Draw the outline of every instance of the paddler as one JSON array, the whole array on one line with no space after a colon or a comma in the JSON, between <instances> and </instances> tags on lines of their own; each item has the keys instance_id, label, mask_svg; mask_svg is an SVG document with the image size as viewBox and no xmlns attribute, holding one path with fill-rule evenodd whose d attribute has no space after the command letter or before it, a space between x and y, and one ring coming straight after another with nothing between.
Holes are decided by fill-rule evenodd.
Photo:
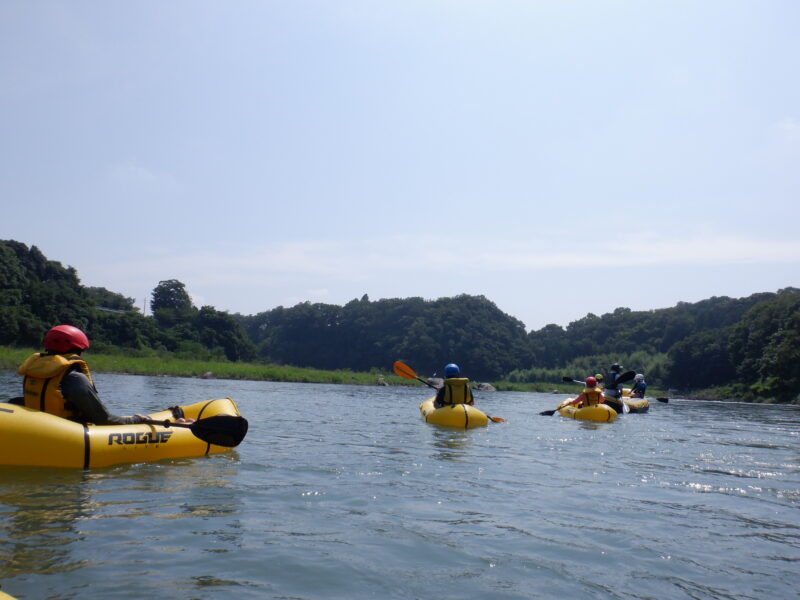
<instances>
[{"instance_id":1,"label":"paddler","mask_svg":"<svg viewBox=\"0 0 800 600\"><path fill-rule=\"evenodd\" d=\"M88 338L84 332L75 326L63 324L52 328L45 334L43 342L45 352L37 352L24 361L16 372L23 377L23 397L20 403L24 406L78 422L100 425L123 424L138 424L144 422L143 415L119 416L110 413L99 397L87 363L80 356L90 346ZM179 415L175 415L177 422L193 422Z\"/></svg>"},{"instance_id":2,"label":"paddler","mask_svg":"<svg viewBox=\"0 0 800 600\"><path fill-rule=\"evenodd\" d=\"M454 363L448 363L444 369L444 385L437 392L436 398L433 405L437 408L447 405L462 404L474 405L474 398L471 390L469 386L469 379L460 377L460 369L458 365Z\"/></svg>"},{"instance_id":3,"label":"paddler","mask_svg":"<svg viewBox=\"0 0 800 600\"><path fill-rule=\"evenodd\" d=\"M618 385L617 380L622 370L622 365L615 363L610 366L610 368L604 379L604 389L603 393L608 397L612 397L618 400L623 395Z\"/></svg>"},{"instance_id":4,"label":"paddler","mask_svg":"<svg viewBox=\"0 0 800 600\"><path fill-rule=\"evenodd\" d=\"M585 379L585 387L581 393L573 400L568 403L577 406L592 406L600 404L604 402L604 397L602 391L597 388L597 378L590 376Z\"/></svg>"},{"instance_id":5,"label":"paddler","mask_svg":"<svg viewBox=\"0 0 800 600\"><path fill-rule=\"evenodd\" d=\"M647 387L643 374L640 373L635 375L634 382L635 382L632 388L630 393L630 397L635 398L644 398Z\"/></svg>"}]
</instances>

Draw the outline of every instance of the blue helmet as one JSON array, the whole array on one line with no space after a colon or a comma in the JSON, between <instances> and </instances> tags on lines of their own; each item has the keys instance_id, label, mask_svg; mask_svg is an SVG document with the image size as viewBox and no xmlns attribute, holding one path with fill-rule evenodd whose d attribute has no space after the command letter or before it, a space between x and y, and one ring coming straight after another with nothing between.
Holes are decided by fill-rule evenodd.
<instances>
[{"instance_id":1,"label":"blue helmet","mask_svg":"<svg viewBox=\"0 0 800 600\"><path fill-rule=\"evenodd\" d=\"M458 365L453 363L445 365L444 372L446 378L458 377L460 374L460 369Z\"/></svg>"}]
</instances>

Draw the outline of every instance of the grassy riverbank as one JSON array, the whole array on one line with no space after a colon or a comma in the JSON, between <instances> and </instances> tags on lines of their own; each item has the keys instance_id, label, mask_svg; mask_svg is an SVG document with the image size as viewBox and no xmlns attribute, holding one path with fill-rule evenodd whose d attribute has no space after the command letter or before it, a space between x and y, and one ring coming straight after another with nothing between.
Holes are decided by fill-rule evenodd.
<instances>
[{"instance_id":1,"label":"grassy riverbank","mask_svg":"<svg viewBox=\"0 0 800 600\"><path fill-rule=\"evenodd\" d=\"M422 386L419 382L398 377L389 368L385 371L377 370L367 373L339 370L332 371L266 364L201 361L178 358L170 355L148 356L141 357L98 354L89 352L84 356L94 372L121 373L138 375L270 381L364 385L379 385L380 379L392 386ZM499 381L490 383L499 391L508 391L574 393L577 386L560 383L515 383ZM0 346L0 368L15 369L31 354L32 350Z\"/></svg>"},{"instance_id":2,"label":"grassy riverbank","mask_svg":"<svg viewBox=\"0 0 800 600\"><path fill-rule=\"evenodd\" d=\"M331 371L266 364L202 361L179 358L168 355L137 357L86 353L85 358L94 372L121 373L139 375L249 380L367 385L377 385L381 375L389 385L404 385L413 383L398 377L392 373L384 372L360 373L344 370ZM0 368L16 369L22 361L31 354L31 350L5 347L0 346Z\"/></svg>"}]
</instances>

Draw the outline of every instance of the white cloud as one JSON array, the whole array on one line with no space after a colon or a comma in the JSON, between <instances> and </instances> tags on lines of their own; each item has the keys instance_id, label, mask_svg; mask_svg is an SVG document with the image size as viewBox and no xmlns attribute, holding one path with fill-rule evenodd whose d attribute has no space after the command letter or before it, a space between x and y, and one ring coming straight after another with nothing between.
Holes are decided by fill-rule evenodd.
<instances>
[{"instance_id":1,"label":"white cloud","mask_svg":"<svg viewBox=\"0 0 800 600\"><path fill-rule=\"evenodd\" d=\"M120 190L145 191L151 192L158 191L171 194L182 191L182 186L171 174L161 173L140 164L135 160L127 160L110 166L106 173L106 178L112 188Z\"/></svg>"},{"instance_id":2,"label":"white cloud","mask_svg":"<svg viewBox=\"0 0 800 600\"><path fill-rule=\"evenodd\" d=\"M184 282L196 305L207 303L221 310L253 314L279 306L291 306L304 301L343 304L368 292L372 299L415 296L434 298L465 293L484 295L531 327L540 327L547 323L566 323L591 311L598 315L624 305L637 310L668 306L678 301L695 301L714 295L740 296L795 285L800 263L800 241L767 240L730 235L685 233L681 236L639 233L615 240L584 239L579 235L552 234L546 240L543 232L527 243L476 238L472 248L459 246L459 240L447 240L437 237L389 237L370 241L282 243L248 246L215 245L204 251L165 247L145 249L136 257L124 262L98 254L78 265L84 285L99 285L133 297L140 307L160 280L174 278ZM601 282L607 275L619 278L657 277L658 285L644 287L633 296L624 286L615 286L598 293L565 293L580 282L588 270Z\"/></svg>"},{"instance_id":3,"label":"white cloud","mask_svg":"<svg viewBox=\"0 0 800 600\"><path fill-rule=\"evenodd\" d=\"M494 271L526 273L556 269L691 266L716 266L742 264L800 264L800 240L762 240L723 235L702 235L686 237L640 233L605 241L600 236L586 241L580 234L525 242L476 242L473 247L465 246L458 240L446 240L440 237L392 237L362 241L277 243L259 247L225 246L193 253L187 250L161 248L150 256L142 256L125 264L106 265L107 272L146 274L153 286L161 279L175 277L190 285L244 285L257 279L327 281L365 281L394 273L405 276L411 273L469 273L473 275ZM328 288L319 287L311 289L303 287L309 297L324 298L330 294Z\"/></svg>"},{"instance_id":4,"label":"white cloud","mask_svg":"<svg viewBox=\"0 0 800 600\"><path fill-rule=\"evenodd\" d=\"M319 289L311 289L307 290L307 296L314 298L324 298L330 296L330 290L326 288L321 288Z\"/></svg>"},{"instance_id":5,"label":"white cloud","mask_svg":"<svg viewBox=\"0 0 800 600\"><path fill-rule=\"evenodd\" d=\"M152 183L158 180L157 176L151 171L139 165L132 160L127 162L114 165L109 169L109 177L112 181L116 181L124 183Z\"/></svg>"},{"instance_id":6,"label":"white cloud","mask_svg":"<svg viewBox=\"0 0 800 600\"><path fill-rule=\"evenodd\" d=\"M484 253L480 258L485 267L507 270L529 270L570 267L594 267L671 266L680 265L705 266L764 263L800 263L800 241L771 240L764 241L731 236L716 236L685 238L675 237L661 237L651 234L629 234L624 237L607 241L594 239L589 242L578 239L566 239L559 247L546 250L533 250L522 247L515 251L506 246L494 252Z\"/></svg>"},{"instance_id":7,"label":"white cloud","mask_svg":"<svg viewBox=\"0 0 800 600\"><path fill-rule=\"evenodd\" d=\"M792 141L800 141L800 121L796 118L787 116L775 125L775 127L778 131L781 134L786 138Z\"/></svg>"}]
</instances>

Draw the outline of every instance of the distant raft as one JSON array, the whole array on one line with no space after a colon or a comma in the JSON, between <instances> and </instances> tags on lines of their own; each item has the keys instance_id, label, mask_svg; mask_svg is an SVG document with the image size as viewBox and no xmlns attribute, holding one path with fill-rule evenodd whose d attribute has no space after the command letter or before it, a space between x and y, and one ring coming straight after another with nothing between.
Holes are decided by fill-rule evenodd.
<instances>
[{"instance_id":1,"label":"distant raft","mask_svg":"<svg viewBox=\"0 0 800 600\"><path fill-rule=\"evenodd\" d=\"M618 399L611 396L605 396L604 402L613 408L619 413L624 412L623 403L628 407L630 413L643 413L648 412L650 403L648 398L634 398L630 397L630 388L623 388L621 391L622 396Z\"/></svg>"},{"instance_id":2,"label":"distant raft","mask_svg":"<svg viewBox=\"0 0 800 600\"><path fill-rule=\"evenodd\" d=\"M598 422L614 422L618 416L616 411L610 406L606 404L599 404L591 406L578 407L568 404L576 398L569 398L556 407L560 415L568 418Z\"/></svg>"},{"instance_id":3,"label":"distant raft","mask_svg":"<svg viewBox=\"0 0 800 600\"><path fill-rule=\"evenodd\" d=\"M628 407L630 413L644 413L649 411L650 402L649 401L650 399L646 397L644 398L634 398L626 397L622 399Z\"/></svg>"},{"instance_id":4,"label":"distant raft","mask_svg":"<svg viewBox=\"0 0 800 600\"><path fill-rule=\"evenodd\" d=\"M435 395L421 403L419 407L421 415L424 421L435 424L461 428L464 429L487 426L488 422L488 416L478 409L473 406L466 404L461 404L449 405L438 408L434 407Z\"/></svg>"},{"instance_id":5,"label":"distant raft","mask_svg":"<svg viewBox=\"0 0 800 600\"><path fill-rule=\"evenodd\" d=\"M46 413L9 403L0 403L0 465L79 468L103 467L115 464L149 462L163 459L194 457L220 453L230 449L224 445L218 445L201 440L188 428L150 424L122 425L85 425ZM184 417L199 421L206 418L224 416L242 417L235 403L230 397L203 401L180 407ZM158 421L174 420L173 408L146 416Z\"/></svg>"}]
</instances>

